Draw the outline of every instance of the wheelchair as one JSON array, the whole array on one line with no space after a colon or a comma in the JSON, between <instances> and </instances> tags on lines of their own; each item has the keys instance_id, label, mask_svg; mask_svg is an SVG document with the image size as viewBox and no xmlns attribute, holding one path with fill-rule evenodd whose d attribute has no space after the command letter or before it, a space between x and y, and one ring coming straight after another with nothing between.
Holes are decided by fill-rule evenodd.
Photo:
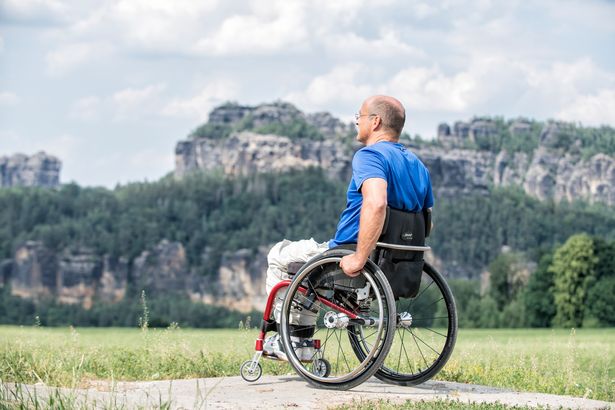
<instances>
[{"instance_id":1,"label":"wheelchair","mask_svg":"<svg viewBox=\"0 0 615 410\"><path fill-rule=\"evenodd\" d=\"M431 249L425 243L425 238L429 236L431 224L431 212L410 213L388 208L382 235L363 270L355 277L346 276L338 265L344 256L352 253L356 245L345 245L328 250L304 263L289 266L288 272L293 278L279 283L270 291L256 344L254 357L241 365L240 372L244 380L251 382L258 380L262 373L261 360L266 332L278 331L289 363L299 375L311 384L320 388L343 390L353 388L373 376L387 383L408 386L420 384L430 379L443 368L453 351L457 334L457 315L454 297L443 276L432 266L423 260L423 253ZM282 307L278 326L272 313L275 302L280 300ZM307 359L299 354L300 349L309 348L313 354Z\"/></svg>"}]
</instances>

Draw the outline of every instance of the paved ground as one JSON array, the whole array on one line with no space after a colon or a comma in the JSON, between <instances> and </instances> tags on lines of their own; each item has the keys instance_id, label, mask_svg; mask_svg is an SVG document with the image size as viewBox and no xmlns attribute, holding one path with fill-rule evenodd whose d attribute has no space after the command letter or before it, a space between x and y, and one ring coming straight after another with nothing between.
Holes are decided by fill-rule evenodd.
<instances>
[{"instance_id":1,"label":"paved ground","mask_svg":"<svg viewBox=\"0 0 615 410\"><path fill-rule=\"evenodd\" d=\"M552 408L596 409L615 409L615 403L611 403L586 399L537 393L517 392L483 386L446 382L428 382L416 387L402 387L385 384L374 378L363 384L349 391L340 392L313 388L297 376L264 376L256 383L247 383L238 376L234 377L148 382L126 382L118 383L114 386L104 382L97 382L88 389L72 390L63 389L61 394L72 395L80 402L88 402L87 407L97 408L122 407L132 408L139 407L153 408L170 403L172 409L276 409L283 408L306 409L323 409L340 404L382 399L403 403L407 400L425 400L444 399L459 400L463 402L497 402L510 405L545 406ZM42 384L32 386L21 386L31 395L35 393L41 398L49 394L51 390Z\"/></svg>"}]
</instances>

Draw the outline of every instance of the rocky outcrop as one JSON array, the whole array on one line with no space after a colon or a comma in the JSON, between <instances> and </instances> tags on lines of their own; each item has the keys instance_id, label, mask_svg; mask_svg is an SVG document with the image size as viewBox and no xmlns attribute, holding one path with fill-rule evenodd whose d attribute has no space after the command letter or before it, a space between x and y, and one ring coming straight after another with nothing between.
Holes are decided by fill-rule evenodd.
<instances>
[{"instance_id":1,"label":"rocky outcrop","mask_svg":"<svg viewBox=\"0 0 615 410\"><path fill-rule=\"evenodd\" d=\"M495 124L487 120L478 119L467 123L457 122L452 129L445 123L438 125L438 134L442 147L425 146L411 148L425 163L430 171L434 188L439 195L454 195L473 192L487 192L491 186L499 187L520 186L530 195L542 200L568 201L583 200L591 203L598 202L615 205L615 159L603 153L584 160L573 148L564 154L556 145L561 143L563 133L569 132L562 123L548 123L540 134L539 146L532 154L502 151L496 154L489 151L463 148L477 139L489 138L497 131ZM248 175L265 172L279 172L310 167L321 167L333 178L347 181L350 175L352 154L347 147L335 139L322 141L299 140L273 135L263 135L245 131L232 134L228 139L194 138L179 142L176 149L176 177L180 178L192 172L219 170L228 175ZM532 125L523 119L511 122L509 132L516 135L522 134L529 135ZM329 123L326 116L323 124Z\"/></svg>"},{"instance_id":2,"label":"rocky outcrop","mask_svg":"<svg viewBox=\"0 0 615 410\"><path fill-rule=\"evenodd\" d=\"M437 128L440 147L427 146L410 148L425 162L430 171L435 189L439 195L454 195L473 192L487 192L490 187L520 186L529 194L541 200L602 202L615 206L615 158L600 153L584 160L576 148L579 143L572 140L572 127L562 122L548 122L539 134L530 121L521 118L508 123L508 131L512 137L538 138L538 148L532 153L502 151L496 154L489 151L469 149L474 144L496 137L499 131L494 119L476 118L468 122L456 121L452 127L443 122ZM303 139L297 140L275 135L263 135L246 131L233 133L228 139L194 138L177 143L175 176L179 178L192 172L219 170L228 175L249 175L261 172L282 172L310 167L322 167L332 178L348 180L351 170L352 150L335 138L318 141ZM289 103L277 102L253 107L228 104L215 109L210 116L210 124L234 124L248 120L254 128L275 123L289 123L301 117L326 135L347 135L351 128L327 113L305 115ZM568 140L574 145L564 150L560 146Z\"/></svg>"},{"instance_id":3,"label":"rocky outcrop","mask_svg":"<svg viewBox=\"0 0 615 410\"><path fill-rule=\"evenodd\" d=\"M163 240L153 248L143 251L139 257L135 258L133 265L132 276L133 281L138 287L171 292L183 291L186 287L186 280L190 272L186 253L185 249L181 243Z\"/></svg>"},{"instance_id":4,"label":"rocky outcrop","mask_svg":"<svg viewBox=\"0 0 615 410\"><path fill-rule=\"evenodd\" d=\"M214 278L207 279L197 275L192 275L190 279L190 285L188 289L188 293L192 301L218 305L244 312L248 312L254 309L262 310L266 302L265 279L267 267L267 255L269 247L261 247L255 251L246 249L235 252L228 252L223 255L219 269Z\"/></svg>"},{"instance_id":5,"label":"rocky outcrop","mask_svg":"<svg viewBox=\"0 0 615 410\"><path fill-rule=\"evenodd\" d=\"M341 137L347 137L353 128L351 124L345 124L330 114L325 112L305 115L290 103L278 101L251 107L229 103L216 108L210 113L207 125L211 125L213 130L220 126L230 127L231 133L228 138L220 138L216 135L201 134L177 143L175 153L175 177L180 178L192 172L220 170L228 175L249 175L259 172L280 172L311 167L320 167L326 170L331 177L345 179L349 177L351 149L341 141ZM310 126L325 138L321 140L302 138L292 138L276 135L265 135L261 132L271 125L292 127L303 126ZM249 131L255 129L258 133Z\"/></svg>"},{"instance_id":6,"label":"rocky outcrop","mask_svg":"<svg viewBox=\"0 0 615 410\"><path fill-rule=\"evenodd\" d=\"M307 123L313 126L322 134L327 137L338 135L343 136L353 133L355 129L352 123L344 123L327 112L317 112L319 113L307 114L306 119Z\"/></svg>"},{"instance_id":7,"label":"rocky outcrop","mask_svg":"<svg viewBox=\"0 0 615 410\"><path fill-rule=\"evenodd\" d=\"M327 112L319 112L306 115L289 102L277 101L272 103L267 103L255 106L249 106L232 103L227 103L213 109L208 118L208 124L220 126L236 126L243 121L246 122L242 128L257 129L268 125L277 124L287 125L297 121L304 121L315 128L324 136L329 138L348 134L353 128L352 123L344 123Z\"/></svg>"},{"instance_id":8,"label":"rocky outcrop","mask_svg":"<svg viewBox=\"0 0 615 410\"><path fill-rule=\"evenodd\" d=\"M461 193L467 193L481 191L486 192L490 186L492 182L491 168L493 163L493 155L487 152L476 151L472 150L444 150L437 148L424 148L413 150L424 163L429 170L433 186L440 195L455 195Z\"/></svg>"},{"instance_id":9,"label":"rocky outcrop","mask_svg":"<svg viewBox=\"0 0 615 410\"><path fill-rule=\"evenodd\" d=\"M59 185L61 164L60 160L43 152L41 152L29 157L22 154L16 154L10 157L0 156L0 187L15 187L19 186L30 187L38 186L43 187L55 187Z\"/></svg>"},{"instance_id":10,"label":"rocky outcrop","mask_svg":"<svg viewBox=\"0 0 615 410\"><path fill-rule=\"evenodd\" d=\"M265 135L248 132L239 132L226 139L221 139L198 138L181 141L176 148L176 161L175 176L180 178L187 174L197 171L209 171L220 170L229 175L250 175L255 173L280 172L296 169L304 169L310 167L322 167L332 178L345 179L349 176L351 157L346 148L339 142L333 140L317 141L303 139L295 140L285 137L273 135Z\"/></svg>"},{"instance_id":11,"label":"rocky outcrop","mask_svg":"<svg viewBox=\"0 0 615 410\"><path fill-rule=\"evenodd\" d=\"M490 152L469 150L443 150L435 148L417 149L416 153L424 162L430 171L434 188L440 195L451 195L474 192L487 192L490 186L500 187L519 186L528 194L541 200L568 201L583 200L592 203L600 202L611 206L615 205L615 158L602 154L597 154L587 160L583 160L578 156L568 155L562 156L541 146L531 157L524 153L509 154L505 150L496 155Z\"/></svg>"},{"instance_id":12,"label":"rocky outcrop","mask_svg":"<svg viewBox=\"0 0 615 410\"><path fill-rule=\"evenodd\" d=\"M580 148L581 144L579 140L574 140L574 131L571 126L560 122L547 122L537 137L538 148L530 154L521 152L510 153L504 150L496 154L488 151L472 150L464 148L470 142L480 139L484 140L494 136L498 132L493 120L475 119L468 123L456 122L452 130L445 122L438 126L438 139L442 148L419 148L414 151L425 162L431 173L435 190L441 194L454 194L481 191L486 191L491 186L501 187L520 186L528 194L541 200L570 201L582 200L592 203L600 202L611 206L615 205L615 158L605 154L597 154L587 159L582 158ZM511 136L532 138L532 123L522 118L509 123L508 130Z\"/></svg>"},{"instance_id":13,"label":"rocky outcrop","mask_svg":"<svg viewBox=\"0 0 615 410\"><path fill-rule=\"evenodd\" d=\"M57 255L37 241L28 241L18 248L12 260L4 260L0 265L1 286L10 285L13 295L31 299L54 298L60 303L79 304L88 310L96 300L109 303L121 301L125 297L129 280L138 289L145 289L148 294L184 294L194 301L217 305L245 312L255 309L262 309L266 301L265 278L268 247L262 247L255 251L241 250L224 254L217 272L205 276L197 273L189 265L184 247L181 243L163 240L156 245L144 251L130 263L126 258L113 258L107 255L102 257L87 248L67 249Z\"/></svg>"},{"instance_id":14,"label":"rocky outcrop","mask_svg":"<svg viewBox=\"0 0 615 410\"><path fill-rule=\"evenodd\" d=\"M56 279L56 286L57 300L62 303L73 304L80 303L86 308L91 308L96 291L96 288L102 273L102 263L101 258L90 249L84 248L73 250L65 250L60 256L58 265L55 273Z\"/></svg>"}]
</instances>

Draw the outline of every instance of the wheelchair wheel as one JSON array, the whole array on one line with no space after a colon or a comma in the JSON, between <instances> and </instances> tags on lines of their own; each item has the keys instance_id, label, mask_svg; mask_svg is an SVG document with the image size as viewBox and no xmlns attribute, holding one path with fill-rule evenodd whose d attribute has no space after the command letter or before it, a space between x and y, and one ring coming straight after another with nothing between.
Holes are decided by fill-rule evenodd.
<instances>
[{"instance_id":1,"label":"wheelchair wheel","mask_svg":"<svg viewBox=\"0 0 615 410\"><path fill-rule=\"evenodd\" d=\"M352 251L336 250L318 256L307 262L295 276L289 287L282 306L280 330L281 337L288 360L297 373L311 384L323 388L345 390L356 386L371 377L380 367L388 352L394 335L395 327L388 324L395 320L394 301L393 293L382 271L370 260L356 278L347 277L339 266L340 259ZM360 358L352 351L351 340L357 340L366 347L365 355ZM325 362L324 371L314 371L314 363L321 369Z\"/></svg>"},{"instance_id":2,"label":"wheelchair wheel","mask_svg":"<svg viewBox=\"0 0 615 410\"><path fill-rule=\"evenodd\" d=\"M454 348L457 334L457 315L455 302L451 290L440 273L430 265L425 262L421 280L421 286L415 298L400 299L396 302L397 322L395 329L395 334L390 351L375 376L388 383L407 386L420 384L430 379L439 372L448 360ZM369 349L358 336L352 343L355 352L359 358L365 357Z\"/></svg>"}]
</instances>

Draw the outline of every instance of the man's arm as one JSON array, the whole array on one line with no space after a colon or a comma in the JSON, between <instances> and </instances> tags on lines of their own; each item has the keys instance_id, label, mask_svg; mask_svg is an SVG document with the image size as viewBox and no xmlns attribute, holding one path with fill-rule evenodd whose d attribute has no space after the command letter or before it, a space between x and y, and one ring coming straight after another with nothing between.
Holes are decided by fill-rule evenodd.
<instances>
[{"instance_id":1,"label":"man's arm","mask_svg":"<svg viewBox=\"0 0 615 410\"><path fill-rule=\"evenodd\" d=\"M381 234L386 215L387 197L387 184L386 180L379 178L369 178L362 183L361 190L363 198L360 216L357 249L355 253L342 258L340 265L344 272L350 276L356 276L364 266L369 256L376 245L377 241Z\"/></svg>"}]
</instances>

